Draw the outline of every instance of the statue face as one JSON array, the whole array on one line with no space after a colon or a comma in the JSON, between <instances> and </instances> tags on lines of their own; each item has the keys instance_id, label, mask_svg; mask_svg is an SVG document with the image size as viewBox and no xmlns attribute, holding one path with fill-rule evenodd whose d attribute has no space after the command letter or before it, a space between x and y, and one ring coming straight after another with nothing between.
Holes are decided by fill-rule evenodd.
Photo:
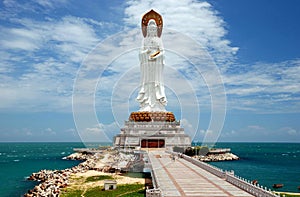
<instances>
[{"instance_id":1,"label":"statue face","mask_svg":"<svg viewBox=\"0 0 300 197\"><path fill-rule=\"evenodd\" d=\"M149 36L157 36L157 27L154 25L150 25L149 27L148 25L148 30L147 34L149 34Z\"/></svg>"},{"instance_id":2,"label":"statue face","mask_svg":"<svg viewBox=\"0 0 300 197\"><path fill-rule=\"evenodd\" d=\"M157 27L156 22L152 19L151 19L148 24L147 31L147 35L153 37L153 36L157 36Z\"/></svg>"}]
</instances>

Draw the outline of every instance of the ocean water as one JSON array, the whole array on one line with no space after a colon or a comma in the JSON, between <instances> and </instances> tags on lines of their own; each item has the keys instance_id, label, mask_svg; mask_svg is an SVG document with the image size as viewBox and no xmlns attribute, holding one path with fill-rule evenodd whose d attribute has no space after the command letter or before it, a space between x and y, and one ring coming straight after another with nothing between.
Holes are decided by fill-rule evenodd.
<instances>
[{"instance_id":1,"label":"ocean water","mask_svg":"<svg viewBox=\"0 0 300 197\"><path fill-rule=\"evenodd\" d=\"M215 147L226 147L231 148L232 152L240 157L240 160L236 161L216 162L211 162L211 164L225 170L234 170L235 174L251 181L254 180L258 180L258 183L273 190L281 191L300 192L300 190L298 190L298 186L300 186L300 143L218 143ZM283 188L277 189L273 189L272 186L278 183L284 184Z\"/></svg>"},{"instance_id":2,"label":"ocean water","mask_svg":"<svg viewBox=\"0 0 300 197\"><path fill-rule=\"evenodd\" d=\"M237 161L219 162L213 162L212 164L220 168L228 170L234 170L236 174L250 180L258 180L260 184L271 188L274 183L281 183L285 186L278 191L286 191L299 192L297 188L300 184L300 144L284 143L219 143L215 146L225 148L231 148L232 152L238 155L241 159ZM79 161L72 161L62 160L63 157L72 153L74 148L84 147L83 143L0 143L0 197L19 197L26 193L28 189L32 189L38 182L27 181L26 179L31 173L36 172L42 169L62 169L71 167L77 165ZM94 144L95 147L100 144Z\"/></svg>"},{"instance_id":3,"label":"ocean water","mask_svg":"<svg viewBox=\"0 0 300 197\"><path fill-rule=\"evenodd\" d=\"M0 197L16 197L23 196L23 194L27 192L28 189L32 189L38 182L27 181L25 178L31 175L31 173L36 172L42 169L63 169L71 167L76 165L80 162L76 161L72 161L62 160L62 156L63 157L72 153L74 148L83 147L83 143L0 143Z\"/></svg>"}]
</instances>

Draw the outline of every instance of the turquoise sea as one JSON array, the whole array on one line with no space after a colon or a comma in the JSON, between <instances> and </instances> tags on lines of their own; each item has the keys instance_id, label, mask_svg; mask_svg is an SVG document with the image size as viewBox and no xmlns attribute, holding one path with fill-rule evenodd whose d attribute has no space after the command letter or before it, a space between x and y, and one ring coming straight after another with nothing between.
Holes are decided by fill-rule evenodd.
<instances>
[{"instance_id":1,"label":"turquoise sea","mask_svg":"<svg viewBox=\"0 0 300 197\"><path fill-rule=\"evenodd\" d=\"M72 153L74 148L79 147L83 147L83 143L0 143L0 197L16 197L23 196L23 194L27 192L28 189L31 189L38 183L30 181L27 181L26 178L32 174L30 173L36 172L42 169L63 169L71 167L78 164L78 161L72 161L62 160L62 156L63 157Z\"/></svg>"},{"instance_id":2,"label":"turquoise sea","mask_svg":"<svg viewBox=\"0 0 300 197\"><path fill-rule=\"evenodd\" d=\"M298 186L300 186L300 143L218 143L216 147L226 147L231 148L232 152L240 157L240 160L236 161L218 162L211 162L211 164L225 170L234 170L235 174L239 176L247 179L251 181L257 179L259 184L267 187L274 190L272 187L275 183L279 183L284 184L284 187L276 190L281 191L300 192L300 190L298 190Z\"/></svg>"},{"instance_id":3,"label":"turquoise sea","mask_svg":"<svg viewBox=\"0 0 300 197\"><path fill-rule=\"evenodd\" d=\"M234 170L236 174L250 180L258 180L260 184L271 188L274 183L281 183L285 186L279 191L285 191L300 192L297 188L300 184L300 143L219 143L215 146L225 148L231 148L232 152L238 155L241 159L237 161L219 162L210 163L220 168L228 170ZM78 164L78 161L72 161L62 160L63 157L72 153L74 148L84 147L83 143L0 143L0 197L8 197L21 196L29 189L33 188L36 183L25 180L29 175L42 169L64 169Z\"/></svg>"}]
</instances>

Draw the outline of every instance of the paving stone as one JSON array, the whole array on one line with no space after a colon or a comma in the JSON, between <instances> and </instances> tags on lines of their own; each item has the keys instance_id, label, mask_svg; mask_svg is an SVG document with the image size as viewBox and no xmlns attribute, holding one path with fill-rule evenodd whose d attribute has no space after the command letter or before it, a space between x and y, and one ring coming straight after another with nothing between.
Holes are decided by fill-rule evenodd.
<instances>
[{"instance_id":1,"label":"paving stone","mask_svg":"<svg viewBox=\"0 0 300 197\"><path fill-rule=\"evenodd\" d=\"M149 157L153 168L158 180L160 189L161 189L165 197L178 196L195 197L195 196L199 197L203 196L204 197L251 197L252 195L238 188L222 179L187 161L183 159L178 159L174 161L171 160L170 155L162 151L149 151Z\"/></svg>"}]
</instances>

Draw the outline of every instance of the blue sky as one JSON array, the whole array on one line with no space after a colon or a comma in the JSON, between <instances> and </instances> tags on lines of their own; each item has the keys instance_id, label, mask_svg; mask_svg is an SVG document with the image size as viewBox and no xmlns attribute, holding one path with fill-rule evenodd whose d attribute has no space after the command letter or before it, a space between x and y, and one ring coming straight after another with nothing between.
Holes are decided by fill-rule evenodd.
<instances>
[{"instance_id":1,"label":"blue sky","mask_svg":"<svg viewBox=\"0 0 300 197\"><path fill-rule=\"evenodd\" d=\"M143 14L152 8L161 13L164 19L163 39L166 51L165 81L169 103L167 109L174 112L181 121L188 133L192 133L197 141L203 140L205 135L210 132L210 122L214 113L212 109L226 110L225 120L220 120L219 126L223 126L217 141L245 141L300 142L300 52L300 29L298 22L300 15L300 2L296 0L283 1L253 0L241 1L237 0L181 1L152 1L148 0L126 1L81 1L69 0L59 1L49 0L24 1L4 0L0 4L0 141L80 141L79 133L83 139L107 140L103 132L110 138L117 133L130 112L138 110L138 105L134 100L137 94L139 81L138 58L138 49L141 44L140 21ZM195 56L204 57L204 62L194 61L195 65L188 61ZM215 87L222 88L214 93ZM202 50L195 50L199 45ZM217 103L212 99L218 98ZM177 53L182 50L181 56Z\"/></svg>"}]
</instances>

